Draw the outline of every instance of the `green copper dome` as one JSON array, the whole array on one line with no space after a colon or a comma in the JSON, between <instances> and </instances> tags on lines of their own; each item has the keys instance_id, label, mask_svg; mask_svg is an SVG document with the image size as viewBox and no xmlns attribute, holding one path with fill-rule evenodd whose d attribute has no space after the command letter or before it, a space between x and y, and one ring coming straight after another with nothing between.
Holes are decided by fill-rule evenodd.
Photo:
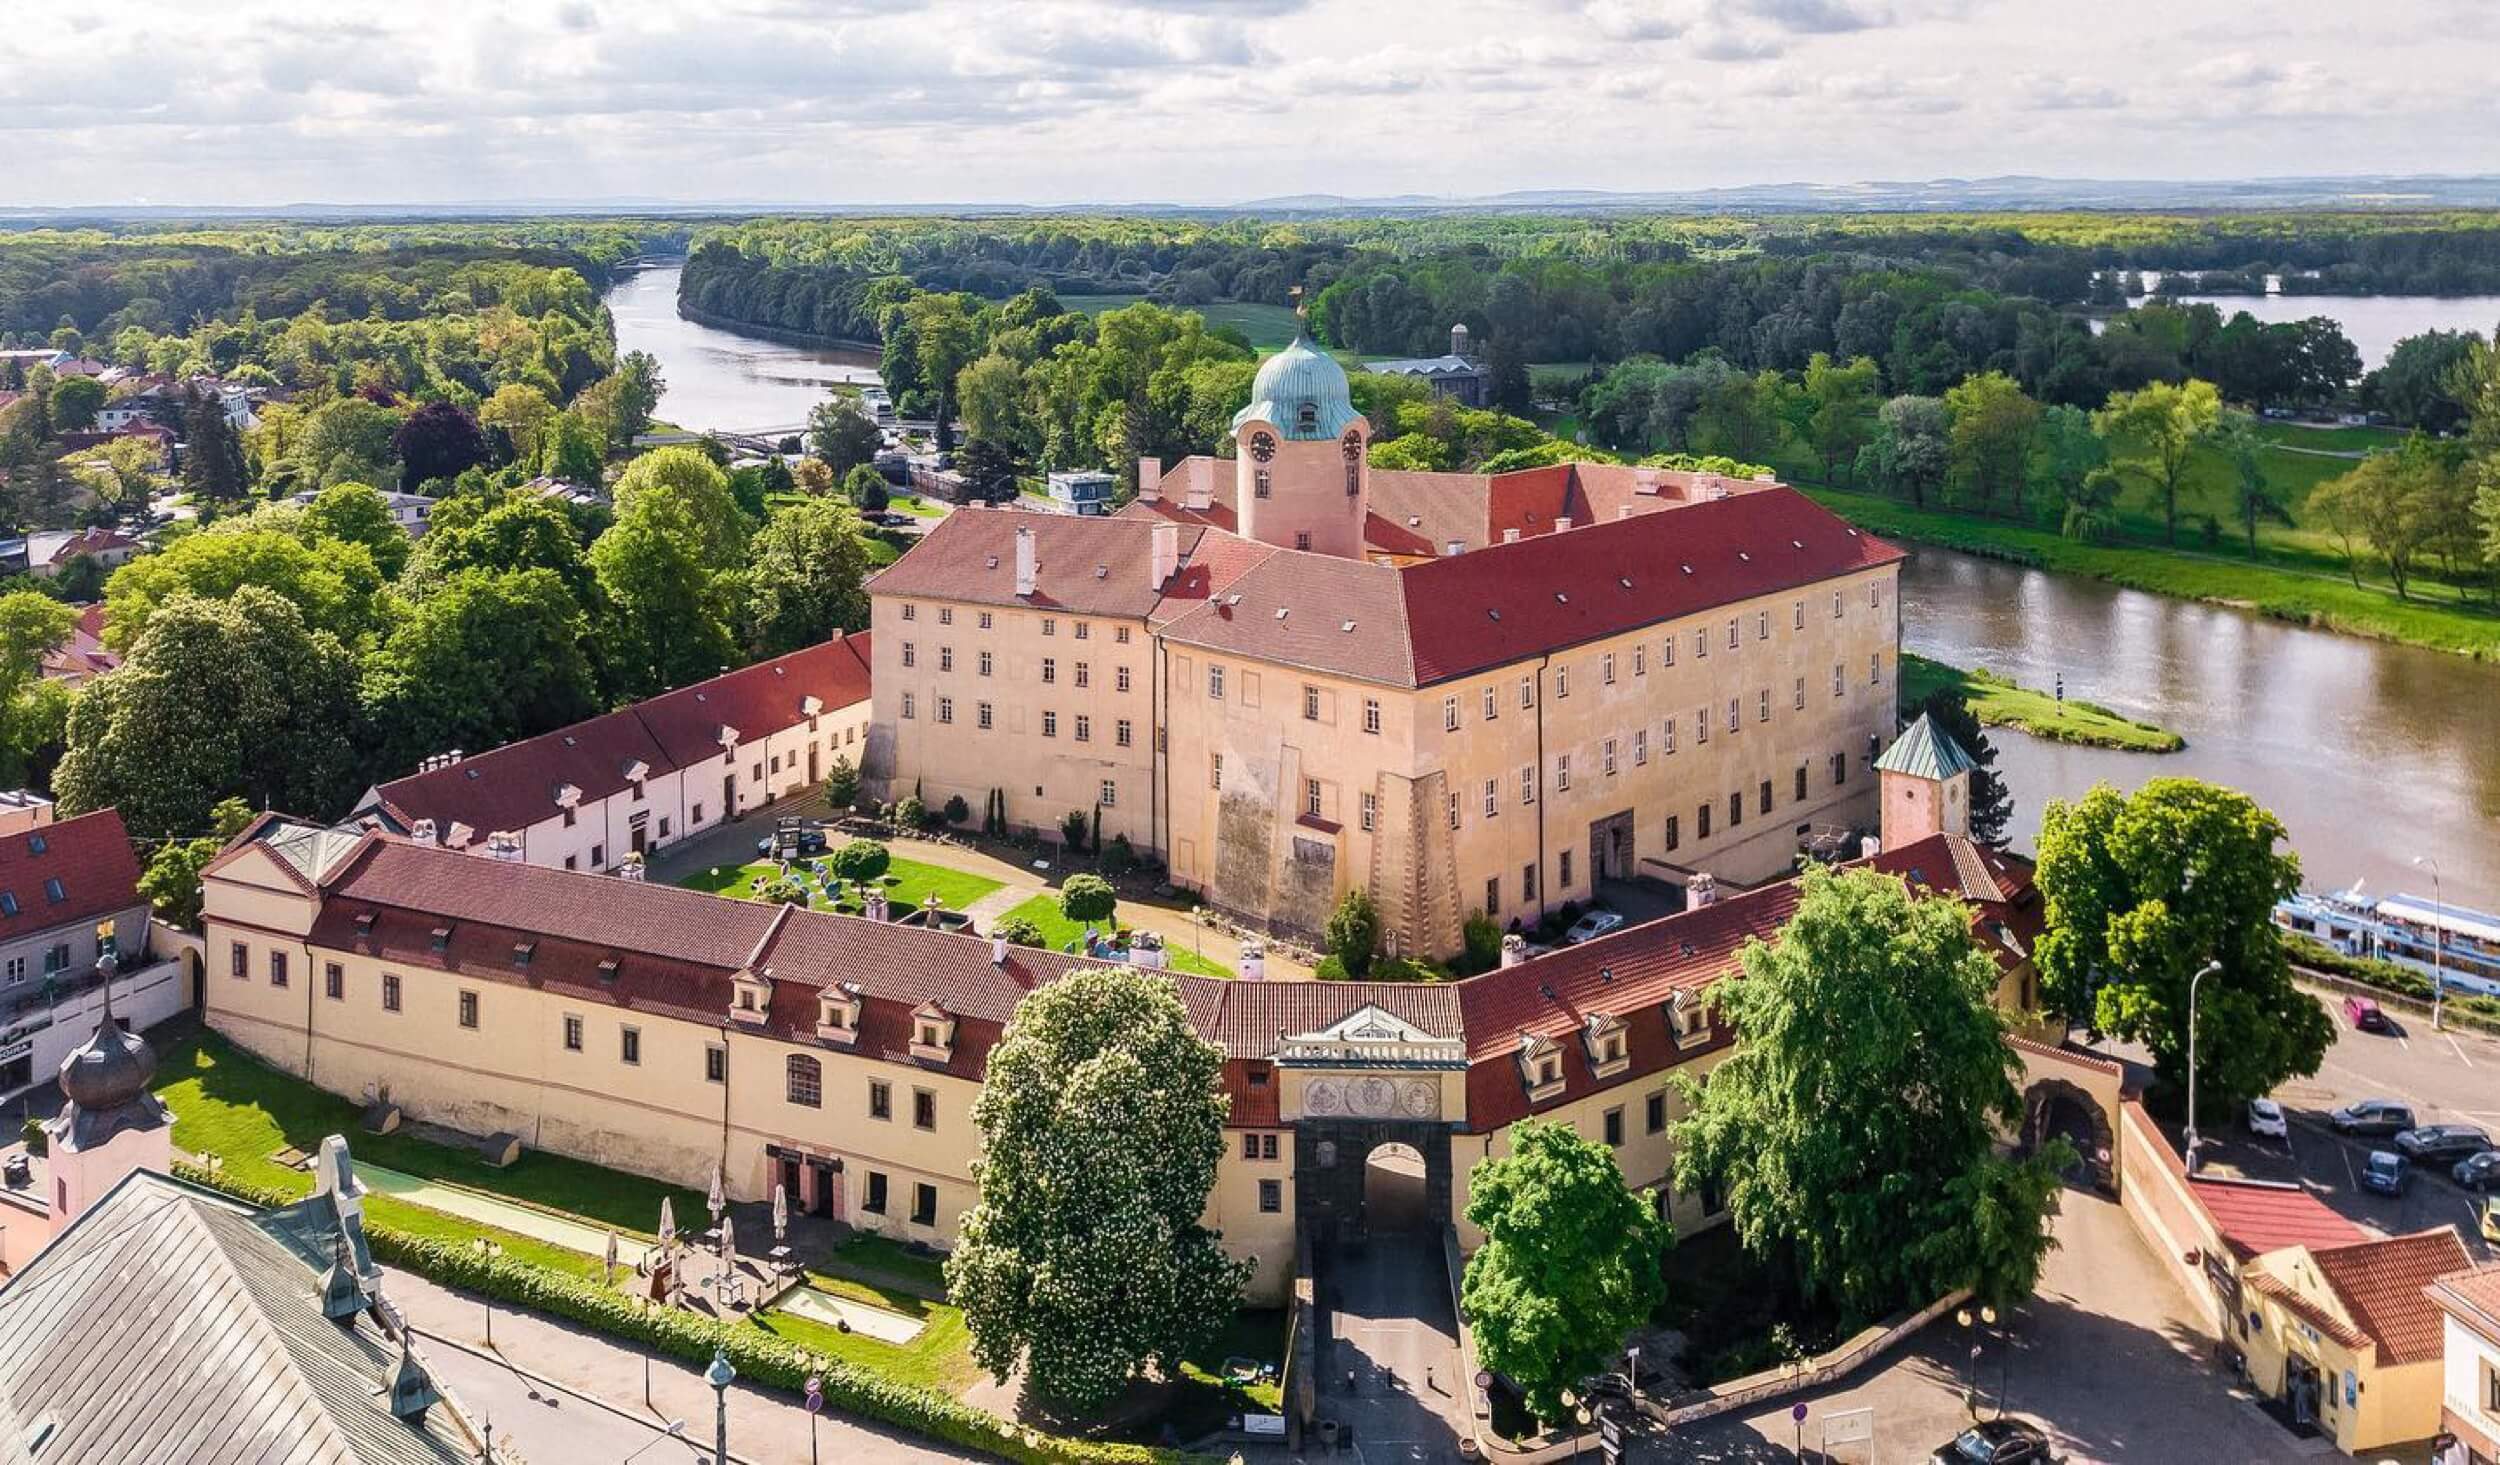
<instances>
[{"instance_id":1,"label":"green copper dome","mask_svg":"<svg viewBox=\"0 0 2500 1465\"><path fill-rule=\"evenodd\" d=\"M1286 439L1312 441L1333 439L1362 419L1351 405L1347 375L1335 360L1313 343L1305 331L1297 334L1293 342L1261 364L1254 379L1250 402L1231 419L1236 430L1253 421L1269 423Z\"/></svg>"}]
</instances>

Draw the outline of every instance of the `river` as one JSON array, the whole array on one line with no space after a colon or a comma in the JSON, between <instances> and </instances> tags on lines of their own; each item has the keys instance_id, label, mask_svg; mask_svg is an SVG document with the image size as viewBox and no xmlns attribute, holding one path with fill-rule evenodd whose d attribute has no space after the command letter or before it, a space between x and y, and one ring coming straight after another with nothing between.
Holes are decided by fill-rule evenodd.
<instances>
[{"instance_id":1,"label":"river","mask_svg":"<svg viewBox=\"0 0 2500 1465\"><path fill-rule=\"evenodd\" d=\"M665 390L655 416L663 421L697 431L744 431L801 424L836 383L867 384L877 382L878 353L871 350L817 348L780 343L701 325L679 317L676 307L680 267L673 265L636 270L621 276L606 298L615 322L618 350L648 352L661 363Z\"/></svg>"},{"instance_id":2,"label":"river","mask_svg":"<svg viewBox=\"0 0 2500 1465\"><path fill-rule=\"evenodd\" d=\"M2261 296L2239 295L2187 295L2156 297L2177 304L2211 304L2227 319L2243 310L2262 323L2272 324L2323 316L2335 320L2355 346L2365 371L2383 365L2398 340L2433 330L2473 330L2488 339L2500 319L2500 296L2488 295L2448 297L2388 295L2272 294Z\"/></svg>"},{"instance_id":3,"label":"river","mask_svg":"<svg viewBox=\"0 0 2500 1465\"><path fill-rule=\"evenodd\" d=\"M2067 693L2177 731L2189 742L2180 754L2152 755L2050 743L2000 728L1991 734L2014 799L2017 847L2032 847L2046 798L2076 796L2101 780L2129 789L2154 776L2187 775L2240 788L2283 818L2311 886L2340 888L2363 876L2373 890L2432 889L2427 871L2409 867L2416 854L2436 861L2449 899L2500 908L2500 667L2451 655L2311 630L2229 609L2176 600L1921 546L1903 571L1902 614L1906 649L1960 666L1984 666L2045 690L2063 673Z\"/></svg>"},{"instance_id":4,"label":"river","mask_svg":"<svg viewBox=\"0 0 2500 1465\"><path fill-rule=\"evenodd\" d=\"M1907 649L1961 666L1984 666L2045 689L2063 672L2068 693L2180 732L2190 745L2178 755L2134 754L2048 743L2003 729L1992 734L2016 806L2016 844L2031 848L2045 799L2077 796L2102 779L2126 788L2167 773L2199 777L2244 789L2286 821L2311 885L2341 887L2362 876L2374 889L2429 888L2427 874L2408 865L2417 853L2436 859L2450 898L2500 908L2500 666L2307 629L2258 617L1919 546L1904 571L1902 613ZM652 352L668 384L659 415L682 426L737 429L798 423L834 382L873 376L873 356L772 343L685 322L674 311L677 269L661 267L626 276L609 294L622 348Z\"/></svg>"}]
</instances>

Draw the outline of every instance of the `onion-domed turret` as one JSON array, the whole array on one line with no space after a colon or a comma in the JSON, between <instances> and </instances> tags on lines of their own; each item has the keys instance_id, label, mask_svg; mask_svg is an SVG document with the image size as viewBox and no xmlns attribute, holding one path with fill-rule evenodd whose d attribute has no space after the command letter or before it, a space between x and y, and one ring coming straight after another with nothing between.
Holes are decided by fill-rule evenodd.
<instances>
[{"instance_id":1,"label":"onion-domed turret","mask_svg":"<svg viewBox=\"0 0 2500 1465\"><path fill-rule=\"evenodd\" d=\"M1351 403L1348 379L1343 367L1312 341L1305 327L1287 347L1263 361L1255 374L1249 403L1236 414L1231 424L1236 431L1253 422L1267 423L1287 440L1330 441L1361 419Z\"/></svg>"},{"instance_id":2,"label":"onion-domed turret","mask_svg":"<svg viewBox=\"0 0 2500 1465\"><path fill-rule=\"evenodd\" d=\"M116 1109L147 1093L158 1063L150 1045L139 1034L122 1030L107 1011L90 1039L63 1059L59 1072L59 1085L66 1100L80 1109L97 1113Z\"/></svg>"}]
</instances>

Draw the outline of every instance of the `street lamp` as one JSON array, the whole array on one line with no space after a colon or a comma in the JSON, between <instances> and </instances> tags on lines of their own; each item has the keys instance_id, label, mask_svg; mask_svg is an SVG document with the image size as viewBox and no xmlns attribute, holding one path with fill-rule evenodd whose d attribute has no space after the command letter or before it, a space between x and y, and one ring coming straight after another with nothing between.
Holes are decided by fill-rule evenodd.
<instances>
[{"instance_id":1,"label":"street lamp","mask_svg":"<svg viewBox=\"0 0 2500 1465\"><path fill-rule=\"evenodd\" d=\"M2199 1141L2197 1124L2196 1088L2197 1066L2197 1014L2196 1001L2198 988L2203 978L2221 969L2219 960L2210 960L2192 976L2188 993L2189 1040L2188 1107L2186 1131L2186 1167L2192 1174L2197 1166L2196 1152Z\"/></svg>"},{"instance_id":2,"label":"street lamp","mask_svg":"<svg viewBox=\"0 0 2500 1465\"><path fill-rule=\"evenodd\" d=\"M715 1457L716 1465L729 1465L727 1434L728 1430L726 1392L730 1384L736 1377L736 1371L726 1358L725 1347L716 1345L715 1357L702 1376L716 1393L716 1440Z\"/></svg>"},{"instance_id":3,"label":"street lamp","mask_svg":"<svg viewBox=\"0 0 2500 1465\"><path fill-rule=\"evenodd\" d=\"M2432 1017L2434 1031L2442 1030L2444 997L2443 928L2434 922L2431 928L2431 941L2434 959L2434 1003ZM2430 871L2434 885L2434 904L2439 907L2442 919L2445 911L2439 866L2435 858L2427 855L2416 855L2411 862L2415 867L2425 867Z\"/></svg>"},{"instance_id":4,"label":"street lamp","mask_svg":"<svg viewBox=\"0 0 2500 1465\"><path fill-rule=\"evenodd\" d=\"M1976 1376L1982 1349L1978 1334L1974 1333L1969 1350L1966 1373L1965 1404L1975 1422L1979 1418L1978 1395ZM1972 1309L1962 1308L1956 1312L1956 1323L1966 1329L1972 1328L1975 1320L1980 1326L1993 1327L1999 1318L1992 1306L1982 1305L1977 1311L1975 1319Z\"/></svg>"},{"instance_id":5,"label":"street lamp","mask_svg":"<svg viewBox=\"0 0 2500 1465\"><path fill-rule=\"evenodd\" d=\"M499 1243L489 1237L472 1237L471 1246L473 1253L483 1260L500 1259L503 1249ZM481 1297L485 1310L485 1344L490 1350L495 1346L492 1333L493 1301L491 1293L482 1291Z\"/></svg>"}]
</instances>

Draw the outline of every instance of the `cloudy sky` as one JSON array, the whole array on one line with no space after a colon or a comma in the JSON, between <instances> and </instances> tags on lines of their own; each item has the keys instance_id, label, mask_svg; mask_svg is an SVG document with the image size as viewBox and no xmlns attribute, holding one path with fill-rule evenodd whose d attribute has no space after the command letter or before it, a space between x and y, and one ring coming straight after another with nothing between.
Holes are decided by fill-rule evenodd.
<instances>
[{"instance_id":1,"label":"cloudy sky","mask_svg":"<svg viewBox=\"0 0 2500 1465\"><path fill-rule=\"evenodd\" d=\"M2500 171L2500 92L2483 73L2500 40L2500 6L2485 0L2387 0L2362 12L2339 0L1624 0L388 0L0 0L0 205L376 203L617 198L788 203L1230 201L1292 193L1468 195L1522 188L1656 189L2024 173L2112 178L2206 178L2295 173Z\"/></svg>"}]
</instances>

